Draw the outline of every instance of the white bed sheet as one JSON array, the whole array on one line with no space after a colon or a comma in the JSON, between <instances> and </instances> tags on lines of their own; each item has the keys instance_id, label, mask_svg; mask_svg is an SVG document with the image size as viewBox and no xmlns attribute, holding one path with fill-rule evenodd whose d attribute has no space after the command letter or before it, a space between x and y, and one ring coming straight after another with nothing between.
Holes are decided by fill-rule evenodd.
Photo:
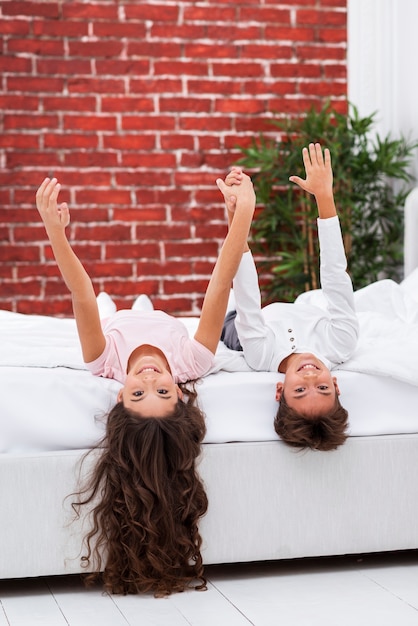
<instances>
[{"instance_id":1,"label":"white bed sheet","mask_svg":"<svg viewBox=\"0 0 418 626\"><path fill-rule=\"evenodd\" d=\"M89 448L104 435L105 414L114 403L120 384L113 380L95 377L85 368L81 355L74 320L39 316L23 315L0 310L0 453ZM213 372L198 383L199 401L207 420L206 443L219 443L235 441L268 441L278 439L273 427L273 420L277 407L275 399L275 384L284 375L250 371L241 354L229 350L220 343ZM350 436L380 435L418 432L418 387L384 376L378 376L340 370L337 374L343 404L350 413ZM197 318L182 318L191 333L195 331Z\"/></svg>"}]
</instances>

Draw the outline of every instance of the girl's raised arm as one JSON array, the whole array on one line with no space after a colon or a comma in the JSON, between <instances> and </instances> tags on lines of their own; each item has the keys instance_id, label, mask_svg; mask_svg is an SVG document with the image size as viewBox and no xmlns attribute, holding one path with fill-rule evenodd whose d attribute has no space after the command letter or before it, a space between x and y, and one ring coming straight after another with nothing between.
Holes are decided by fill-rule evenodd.
<instances>
[{"instance_id":1,"label":"girl's raised arm","mask_svg":"<svg viewBox=\"0 0 418 626\"><path fill-rule=\"evenodd\" d=\"M92 361L99 357L105 347L105 339L102 330L96 298L92 283L90 278L69 244L65 231L70 222L69 210L66 203L57 204L58 196L61 187L57 180L46 178L38 189L36 196L36 205L44 224L58 267L67 286L72 295L73 312L75 317L84 360L86 362Z\"/></svg>"},{"instance_id":2,"label":"girl's raised arm","mask_svg":"<svg viewBox=\"0 0 418 626\"><path fill-rule=\"evenodd\" d=\"M247 240L255 208L256 199L251 179L246 174L239 172L239 184L226 185L220 178L216 182L223 195L228 208L234 204L231 198L235 198L235 208L228 232L221 249L206 291L199 322L198 328L195 334L195 339L205 346L215 354L220 337L223 325L232 282L240 263L243 252L247 249Z\"/></svg>"}]
</instances>

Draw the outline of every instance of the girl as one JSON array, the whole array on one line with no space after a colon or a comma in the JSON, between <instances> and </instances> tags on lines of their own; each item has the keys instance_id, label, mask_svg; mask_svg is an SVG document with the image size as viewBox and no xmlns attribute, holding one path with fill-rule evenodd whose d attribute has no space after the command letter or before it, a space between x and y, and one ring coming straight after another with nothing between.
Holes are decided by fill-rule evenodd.
<instances>
[{"instance_id":1,"label":"girl","mask_svg":"<svg viewBox=\"0 0 418 626\"><path fill-rule=\"evenodd\" d=\"M115 407L109 412L105 438L97 447L98 459L89 481L74 505L78 513L81 506L90 504L92 508L92 527L86 538L87 553L82 559L96 571L87 577L91 581L97 579L101 570L105 588L112 593L132 593L151 591L160 596L183 590L196 580L196 589L205 589L198 520L207 511L207 498L195 466L205 432L204 416L196 405L196 391L184 385L206 374L212 365L221 332L232 280L239 265L248 235L255 206L255 196L250 178L244 175L238 187L227 186L220 178L216 181L227 202L232 195L236 206L234 221L223 244L207 289L197 330L192 340L180 321L160 311L120 311L102 324L92 282L68 241L65 231L70 221L67 203L58 204L60 185L56 179L46 178L37 191L36 202L59 269L72 297L72 304L84 360L93 374L116 379L122 383Z\"/></svg>"}]
</instances>

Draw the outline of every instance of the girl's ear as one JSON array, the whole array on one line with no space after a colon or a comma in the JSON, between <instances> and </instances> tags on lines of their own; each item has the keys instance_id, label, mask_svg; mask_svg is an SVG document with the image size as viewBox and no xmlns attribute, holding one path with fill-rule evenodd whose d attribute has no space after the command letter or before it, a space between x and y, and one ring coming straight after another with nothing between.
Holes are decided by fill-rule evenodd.
<instances>
[{"instance_id":1,"label":"girl's ear","mask_svg":"<svg viewBox=\"0 0 418 626\"><path fill-rule=\"evenodd\" d=\"M183 400L183 394L184 396L183 392L177 384L176 385L176 389L178 397L181 400Z\"/></svg>"},{"instance_id":2,"label":"girl's ear","mask_svg":"<svg viewBox=\"0 0 418 626\"><path fill-rule=\"evenodd\" d=\"M276 393L275 400L279 402L281 398L283 391L283 384L282 382L278 382L276 385Z\"/></svg>"},{"instance_id":3,"label":"girl's ear","mask_svg":"<svg viewBox=\"0 0 418 626\"><path fill-rule=\"evenodd\" d=\"M122 387L119 391L117 397L117 401L120 402L122 401L123 390L124 388Z\"/></svg>"}]
</instances>

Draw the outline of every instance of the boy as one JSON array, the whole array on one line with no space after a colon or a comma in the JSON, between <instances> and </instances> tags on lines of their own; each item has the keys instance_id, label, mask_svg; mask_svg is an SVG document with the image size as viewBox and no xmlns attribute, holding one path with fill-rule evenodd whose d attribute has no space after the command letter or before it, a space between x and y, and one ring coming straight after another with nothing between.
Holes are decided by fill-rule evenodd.
<instances>
[{"instance_id":1,"label":"boy","mask_svg":"<svg viewBox=\"0 0 418 626\"><path fill-rule=\"evenodd\" d=\"M245 246L243 257L233 283L236 306L236 319L226 319L223 338L228 347L237 348L233 323L248 365L257 371L277 371L285 375L284 382L277 382L276 397L280 404L274 423L276 432L288 444L296 447L323 450L335 449L345 441L348 414L339 401L339 391L336 378L330 371L349 358L355 348L358 337L358 321L355 313L352 282L346 270L347 266L340 226L333 195L333 177L329 150L322 151L320 144L311 144L302 151L306 175L306 180L291 175L290 180L315 197L318 209L318 232L320 247L320 280L325 303L323 308L306 302L302 295L293 303L273 303L262 309L256 269L249 247ZM225 182L233 188L241 182L242 174L240 168L233 168ZM234 220L234 203L226 197L229 225Z\"/></svg>"}]
</instances>

